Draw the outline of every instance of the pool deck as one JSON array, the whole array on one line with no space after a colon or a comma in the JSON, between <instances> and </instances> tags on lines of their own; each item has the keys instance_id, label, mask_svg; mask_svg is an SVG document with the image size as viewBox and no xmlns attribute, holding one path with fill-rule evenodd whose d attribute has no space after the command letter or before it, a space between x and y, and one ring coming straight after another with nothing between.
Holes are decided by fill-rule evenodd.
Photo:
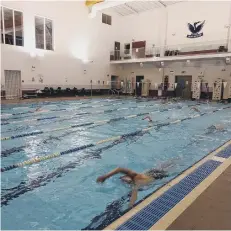
<instances>
[{"instance_id":1,"label":"pool deck","mask_svg":"<svg viewBox=\"0 0 231 231\"><path fill-rule=\"evenodd\" d=\"M201 195L166 229L169 230L231 230L231 166L229 166Z\"/></svg>"},{"instance_id":2,"label":"pool deck","mask_svg":"<svg viewBox=\"0 0 231 231\"><path fill-rule=\"evenodd\" d=\"M131 229L156 230L200 230L204 229L209 230L227 230L231 230L231 202L230 198L231 192L231 140L230 140L214 151L210 153L204 158L188 169L164 186L149 196L136 206L104 229L109 230L127 230Z\"/></svg>"}]
</instances>

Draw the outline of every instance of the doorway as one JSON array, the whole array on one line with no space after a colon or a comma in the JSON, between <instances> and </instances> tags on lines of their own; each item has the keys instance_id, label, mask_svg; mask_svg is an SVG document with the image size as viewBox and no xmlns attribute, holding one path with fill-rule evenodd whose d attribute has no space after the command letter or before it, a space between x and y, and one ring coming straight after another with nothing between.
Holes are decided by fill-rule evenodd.
<instances>
[{"instance_id":1,"label":"doorway","mask_svg":"<svg viewBox=\"0 0 231 231\"><path fill-rule=\"evenodd\" d=\"M6 99L17 99L21 98L22 93L21 90L21 71L7 70L5 70L5 89Z\"/></svg>"},{"instance_id":2,"label":"doorway","mask_svg":"<svg viewBox=\"0 0 231 231\"><path fill-rule=\"evenodd\" d=\"M145 58L145 53L146 41L138 41L136 42L132 42L132 57L135 58Z\"/></svg>"},{"instance_id":3,"label":"doorway","mask_svg":"<svg viewBox=\"0 0 231 231\"><path fill-rule=\"evenodd\" d=\"M144 78L144 76L136 76L136 94L137 96L141 96L142 90L142 81Z\"/></svg>"},{"instance_id":4,"label":"doorway","mask_svg":"<svg viewBox=\"0 0 231 231\"><path fill-rule=\"evenodd\" d=\"M191 97L191 90L192 80L192 76L175 76L175 83L177 83L177 85L175 89L175 96L177 97L181 97L186 99L190 99Z\"/></svg>"},{"instance_id":5,"label":"doorway","mask_svg":"<svg viewBox=\"0 0 231 231\"><path fill-rule=\"evenodd\" d=\"M120 42L115 42L114 47L114 54L115 60L120 60Z\"/></svg>"},{"instance_id":6,"label":"doorway","mask_svg":"<svg viewBox=\"0 0 231 231\"><path fill-rule=\"evenodd\" d=\"M119 84L119 77L117 76L112 75L111 78L111 89L119 89L118 82Z\"/></svg>"}]
</instances>

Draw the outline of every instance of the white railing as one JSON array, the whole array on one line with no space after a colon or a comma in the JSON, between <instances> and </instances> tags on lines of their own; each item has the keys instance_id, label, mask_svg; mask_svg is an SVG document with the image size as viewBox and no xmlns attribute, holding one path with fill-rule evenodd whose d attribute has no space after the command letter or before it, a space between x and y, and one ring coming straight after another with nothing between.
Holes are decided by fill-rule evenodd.
<instances>
[{"instance_id":1,"label":"white railing","mask_svg":"<svg viewBox=\"0 0 231 231\"><path fill-rule=\"evenodd\" d=\"M226 48L227 41L223 40L217 40L215 41L199 42L195 42L187 44L169 45L165 47L165 51L178 51L178 54L181 54L185 52L207 51L211 51L218 52L220 47L222 47ZM220 51L221 52L226 52L226 50L222 51Z\"/></svg>"},{"instance_id":2,"label":"white railing","mask_svg":"<svg viewBox=\"0 0 231 231\"><path fill-rule=\"evenodd\" d=\"M198 42L194 42L186 44L182 44L163 46L162 47L148 46L140 48L136 48L126 49L118 51L118 50L110 52L110 61L116 61L130 59L151 58L156 57L175 56L192 55L196 54L217 53L228 52L227 45L227 41L225 40L215 40L217 41Z\"/></svg>"}]
</instances>

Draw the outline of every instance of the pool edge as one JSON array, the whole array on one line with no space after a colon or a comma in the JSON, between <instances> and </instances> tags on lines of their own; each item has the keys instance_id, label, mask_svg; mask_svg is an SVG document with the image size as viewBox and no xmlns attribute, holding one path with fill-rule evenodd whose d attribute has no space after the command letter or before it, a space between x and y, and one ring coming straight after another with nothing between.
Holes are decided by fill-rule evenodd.
<instances>
[{"instance_id":1,"label":"pool edge","mask_svg":"<svg viewBox=\"0 0 231 231\"><path fill-rule=\"evenodd\" d=\"M183 179L203 164L209 160L217 161L217 157L216 155L227 147L231 145L231 140L229 140L217 148L213 151L208 154L200 160L177 176L161 188L154 192L141 202L137 204L137 205L122 216L103 229L106 230L114 230L128 221L135 215L140 211L175 185L179 183ZM150 229L153 230L163 230L167 228L186 208L190 206L197 197L219 176L220 176L231 163L231 157L223 160L220 165L213 171L200 183L180 201L172 208L162 217L158 221L154 222Z\"/></svg>"}]
</instances>

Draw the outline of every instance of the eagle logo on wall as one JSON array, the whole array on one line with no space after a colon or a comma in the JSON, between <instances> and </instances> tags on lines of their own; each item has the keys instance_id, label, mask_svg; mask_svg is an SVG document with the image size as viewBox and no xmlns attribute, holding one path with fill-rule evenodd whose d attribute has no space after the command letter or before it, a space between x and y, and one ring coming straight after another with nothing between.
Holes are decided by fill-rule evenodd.
<instances>
[{"instance_id":1,"label":"eagle logo on wall","mask_svg":"<svg viewBox=\"0 0 231 231\"><path fill-rule=\"evenodd\" d=\"M205 23L205 19L203 22L201 21L196 22L192 24L188 23L188 29L190 30L191 34L186 36L188 37L186 38L197 38L203 36L203 32L199 33L202 29Z\"/></svg>"}]
</instances>

